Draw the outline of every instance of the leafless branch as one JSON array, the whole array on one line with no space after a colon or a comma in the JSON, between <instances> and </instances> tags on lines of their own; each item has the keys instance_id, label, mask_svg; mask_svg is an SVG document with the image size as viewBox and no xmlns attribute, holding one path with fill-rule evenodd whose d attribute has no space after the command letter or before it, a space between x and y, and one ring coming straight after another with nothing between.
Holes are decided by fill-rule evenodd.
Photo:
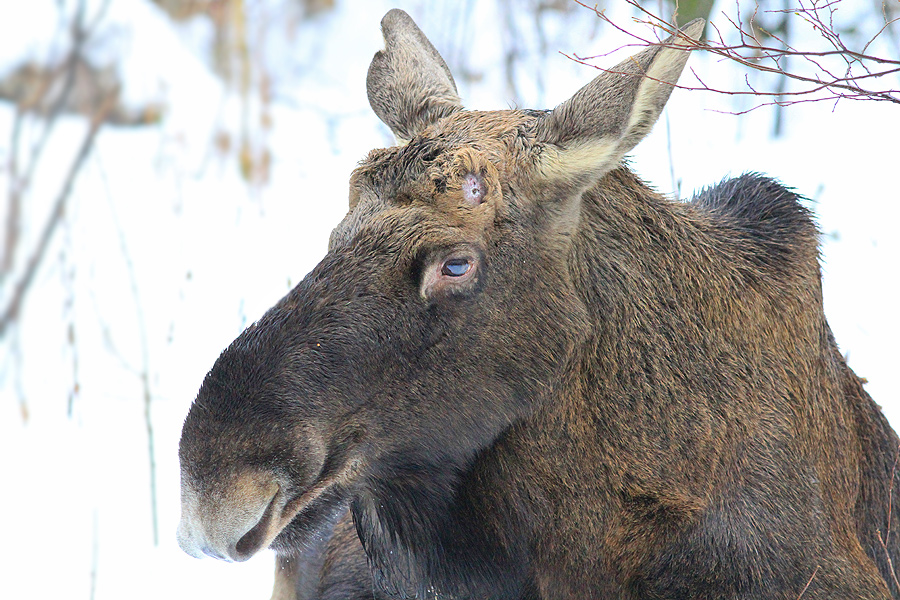
<instances>
[{"instance_id":1,"label":"leafless branch","mask_svg":"<svg viewBox=\"0 0 900 600\"><path fill-rule=\"evenodd\" d=\"M98 574L99 542L99 516L96 507L92 514L92 538L91 559L90 582L90 589L89 600L94 600L96 596L97 578Z\"/></svg>"},{"instance_id":2,"label":"leafless branch","mask_svg":"<svg viewBox=\"0 0 900 600\"><path fill-rule=\"evenodd\" d=\"M64 304L66 325L66 340L71 358L72 376L72 383L68 393L67 412L68 416L72 418L76 399L80 394L79 371L79 358L75 306L75 293L74 286L76 271L75 263L69 263L70 252L61 252L60 257L63 285L65 296ZM71 248L71 240L67 226L64 230L66 234L64 243L67 247Z\"/></svg>"},{"instance_id":3,"label":"leafless branch","mask_svg":"<svg viewBox=\"0 0 900 600\"><path fill-rule=\"evenodd\" d=\"M155 440L151 409L153 397L150 379L150 360L149 343L144 312L137 281L137 277L132 259L128 248L124 231L118 222L118 218L114 214L123 259L125 263L129 278L130 287L138 316L137 321L140 335L141 353L141 366L138 374L141 385L145 427L149 465L149 479L151 510L152 536L154 545L159 545L159 536L157 498L157 485L155 453Z\"/></svg>"},{"instance_id":4,"label":"leafless branch","mask_svg":"<svg viewBox=\"0 0 900 600\"><path fill-rule=\"evenodd\" d=\"M17 110L11 132L8 168L10 183L9 199L5 223L5 233L2 260L0 260L0 284L4 280L7 273L11 273L15 262L15 253L18 246L21 217L21 193L18 188L19 183L18 149L22 123L22 113Z\"/></svg>"},{"instance_id":5,"label":"leafless branch","mask_svg":"<svg viewBox=\"0 0 900 600\"><path fill-rule=\"evenodd\" d=\"M884 15L885 23L857 52L846 45L834 26L834 13L841 0L798 0L795 8L767 11L799 17L816 30L832 49L817 51L797 49L777 33L767 31L757 23L758 5L746 26L742 21L739 2L737 6L738 18L722 15L739 37L739 43L728 43L721 29L711 21L710 28L714 33L707 41L678 39L681 47L685 44L739 64L751 70L779 75L802 85L796 89L765 90L752 86L747 77L745 90L721 89L706 84L694 73L699 86L675 85L682 89L707 91L736 96L745 95L771 99L759 106L771 105L786 106L802 102L843 99L884 101L900 104L900 87L877 85L900 73L900 60L868 53L875 40L899 21ZM677 32L677 28L641 5L635 0L626 0L641 16L634 21L670 36ZM592 10L604 21L635 40L635 46L658 44L659 40L636 34L613 22L604 11L575 0L583 6ZM797 58L809 68L805 71L786 67L786 58ZM598 57L582 57L566 55L571 59L610 72L588 62ZM841 73L825 62L841 60ZM762 42L763 36L779 43L780 47Z\"/></svg>"},{"instance_id":6,"label":"leafless branch","mask_svg":"<svg viewBox=\"0 0 900 600\"><path fill-rule=\"evenodd\" d=\"M117 95L110 95L92 119L81 145L71 165L35 248L25 266L24 272L13 289L10 299L0 315L0 339L4 336L8 327L18 318L23 302L35 275L45 255L50 242L57 227L65 213L65 209L72 187L84 161L89 156L96 136L117 99Z\"/></svg>"},{"instance_id":7,"label":"leafless branch","mask_svg":"<svg viewBox=\"0 0 900 600\"><path fill-rule=\"evenodd\" d=\"M5 227L6 235L1 273L10 273L14 266L14 257L18 246L21 215L22 195L29 186L40 157L55 126L58 117L69 99L75 82L76 66L81 58L87 30L83 27L85 4L83 0L77 6L71 29L72 45L64 62L52 75L41 82L36 91L17 105L10 143L9 173L10 183L8 208ZM24 173L20 172L20 167L18 157L21 132L25 117L49 97L56 80L62 78L61 90L51 103L43 123L43 129L39 138L31 147Z\"/></svg>"},{"instance_id":8,"label":"leafless branch","mask_svg":"<svg viewBox=\"0 0 900 600\"><path fill-rule=\"evenodd\" d=\"M47 144L51 137L59 116L63 113L74 88L85 45L105 14L110 0L106 1L86 26L86 0L78 0L70 27L70 47L61 65L53 69L51 76L41 79L36 90L19 101L10 137L8 209L6 215L3 254L0 260L0 283L13 274L16 264L15 257L21 244L20 231L23 202ZM113 109L118 99L118 88L104 97L92 117L85 137L48 217L36 246L26 263L16 284L12 285L8 300L0 315L0 339L8 327L17 317L34 276L43 259L50 241L62 218L72 185L84 160L90 153L95 136ZM22 132L27 116L39 114L42 127L37 139L30 147L24 164L19 163Z\"/></svg>"},{"instance_id":9,"label":"leafless branch","mask_svg":"<svg viewBox=\"0 0 900 600\"><path fill-rule=\"evenodd\" d=\"M112 218L118 238L121 257L125 265L135 310L140 342L140 366L136 368L131 366L128 361L115 346L110 329L105 323L101 323L104 339L110 352L120 360L124 368L137 376L141 386L144 415L144 424L147 444L152 534L154 546L159 544L157 477L155 454L155 437L152 416L153 391L151 386L150 347L145 314L138 283L138 277L127 241L127 237L119 219L111 194L107 193ZM107 184L105 173L101 166L100 171L104 184Z\"/></svg>"}]
</instances>

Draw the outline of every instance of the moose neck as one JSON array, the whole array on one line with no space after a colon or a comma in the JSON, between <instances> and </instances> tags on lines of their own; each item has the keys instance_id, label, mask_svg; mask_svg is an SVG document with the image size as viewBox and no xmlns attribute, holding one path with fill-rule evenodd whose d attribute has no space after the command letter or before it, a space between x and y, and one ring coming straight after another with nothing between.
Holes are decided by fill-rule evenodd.
<instances>
[{"instance_id":1,"label":"moose neck","mask_svg":"<svg viewBox=\"0 0 900 600\"><path fill-rule=\"evenodd\" d=\"M391 594L403 597L471 597L514 598L521 597L528 562L518 536L521 527L511 509L516 506L504 489L483 485L488 481L497 481L497 443L481 453L468 465L429 464L419 460L414 469L407 468L371 482L362 493L357 495L351 507L359 535L368 556L376 583Z\"/></svg>"},{"instance_id":2,"label":"moose neck","mask_svg":"<svg viewBox=\"0 0 900 600\"><path fill-rule=\"evenodd\" d=\"M513 597L535 583L527 580L535 562L564 564L587 559L596 542L628 531L616 516L636 511L644 516L664 513L688 520L705 506L717 478L733 465L740 444L766 411L766 400L800 388L812 377L800 361L795 370L767 379L758 377L775 355L789 355L791 348L820 343L821 326L815 231L802 217L795 220L801 236L780 211L797 210L795 197L770 201L753 214L753 196L727 206L729 195L709 200L723 205L703 208L668 200L649 189L625 168L611 172L583 195L581 214L568 259L570 278L591 322L587 338L565 361L558 381L536 411L510 427L466 464L420 466L397 487L372 486L354 505L354 518L372 563L394 589L428 596L428 586L449 594ZM595 591L613 582L617 568L612 558L605 573L596 563L580 565L578 572L596 572ZM579 515L580 529L548 535L549 530L566 526L583 509L585 493L593 499L592 513ZM743 399L725 422L714 399L725 396ZM768 232L766 218L777 220L788 229ZM544 546L547 539L567 539L567 545ZM608 540L610 547L628 547L627 540ZM709 478L695 478L696 469L710 474ZM461 588L441 588L452 581ZM784 245L777 236L795 241Z\"/></svg>"},{"instance_id":3,"label":"moose neck","mask_svg":"<svg viewBox=\"0 0 900 600\"><path fill-rule=\"evenodd\" d=\"M816 232L794 195L768 180L749 175L704 192L692 203L673 202L653 192L626 168L612 171L583 196L581 220L570 259L572 277L592 320L592 335L572 367L571 387L564 384L556 420L562 429L591 431L591 445L579 450L604 468L589 475L608 477L609 489L688 514L703 506L718 476L731 467L740 444L755 430L773 398L806 393L815 376L817 349L827 343L827 327L822 316ZM722 419L716 398L740 398L727 421ZM771 363L785 356L795 357L790 369L773 372ZM697 469L712 477L696 478Z\"/></svg>"},{"instance_id":4,"label":"moose neck","mask_svg":"<svg viewBox=\"0 0 900 600\"><path fill-rule=\"evenodd\" d=\"M425 459L413 461L407 455L396 463L416 464L412 471L393 466L370 481L363 492L357 495L352 508L358 531L380 585L395 593L430 597L436 591L452 595L499 598L519 596L527 585L531 553L540 545L541 533L561 522L570 500L558 496L549 502L547 489L564 490L574 486L599 491L621 462L603 444L601 427L616 427L607 411L612 411L606 399L623 395L603 387L617 362L615 353L626 350L609 346L615 335L611 327L640 321L642 308L640 274L626 263L641 252L636 243L652 246L666 240L642 239L640 229L647 221L664 222L666 200L652 192L625 169L615 170L584 195L581 222L569 259L572 281L594 324L587 342L562 366L563 378L547 398L541 399L535 412L507 429L492 444L463 464L431 464ZM586 370L598 385L589 391L575 384ZM663 261L664 247L652 249ZM463 588L443 588L451 582ZM665 268L648 263L645 268Z\"/></svg>"}]
</instances>

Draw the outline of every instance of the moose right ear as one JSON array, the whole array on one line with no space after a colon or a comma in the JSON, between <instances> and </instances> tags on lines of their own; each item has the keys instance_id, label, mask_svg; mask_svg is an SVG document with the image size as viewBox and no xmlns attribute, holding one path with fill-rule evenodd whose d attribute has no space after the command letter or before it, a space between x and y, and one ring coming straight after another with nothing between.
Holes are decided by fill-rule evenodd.
<instances>
[{"instance_id":1,"label":"moose right ear","mask_svg":"<svg viewBox=\"0 0 900 600\"><path fill-rule=\"evenodd\" d=\"M435 121L463 109L452 75L444 60L407 13L399 9L393 9L386 14L381 23L386 49L376 53L369 68L367 78L367 94L371 107L378 116L393 132L400 143L404 143Z\"/></svg>"},{"instance_id":2,"label":"moose right ear","mask_svg":"<svg viewBox=\"0 0 900 600\"><path fill-rule=\"evenodd\" d=\"M543 145L538 164L539 172L549 180L567 180L578 186L588 186L605 173L615 168L626 154L648 133L658 118L706 23L701 19L695 19L667 40L649 47L600 75L555 109L537 125L536 141Z\"/></svg>"}]
</instances>

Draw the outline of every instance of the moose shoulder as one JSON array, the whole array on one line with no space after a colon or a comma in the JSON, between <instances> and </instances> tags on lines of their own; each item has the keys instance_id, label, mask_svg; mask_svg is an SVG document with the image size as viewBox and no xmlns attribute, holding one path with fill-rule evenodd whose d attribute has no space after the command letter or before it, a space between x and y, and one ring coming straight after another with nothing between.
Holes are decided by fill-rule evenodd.
<instances>
[{"instance_id":1,"label":"moose shoulder","mask_svg":"<svg viewBox=\"0 0 900 600\"><path fill-rule=\"evenodd\" d=\"M387 48L375 55L367 80L369 103L402 143L370 153L350 178L350 211L333 232L328 253L309 275L223 352L207 376L184 424L181 442L182 512L178 540L187 553L241 561L270 546L277 551L292 594L309 597L610 598L898 598L890 557L898 557L899 510L890 510L899 440L839 353L823 313L815 227L794 193L762 175L745 175L711 188L687 203L658 196L622 165L622 159L653 126L687 60L700 21L601 75L553 111L512 110L464 111L446 63L405 12L393 10L381 22Z\"/></svg>"}]
</instances>

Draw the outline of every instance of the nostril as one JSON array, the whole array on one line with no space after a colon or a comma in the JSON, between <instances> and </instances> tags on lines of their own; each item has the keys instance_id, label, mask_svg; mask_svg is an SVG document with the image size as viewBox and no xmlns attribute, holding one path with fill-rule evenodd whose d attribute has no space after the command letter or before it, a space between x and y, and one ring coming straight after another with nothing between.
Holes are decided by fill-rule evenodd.
<instances>
[{"instance_id":1,"label":"nostril","mask_svg":"<svg viewBox=\"0 0 900 600\"><path fill-rule=\"evenodd\" d=\"M275 494L256 525L241 537L234 547L235 551L234 559L240 561L246 560L261 548L266 539L267 534L275 509L275 505L279 494Z\"/></svg>"}]
</instances>

